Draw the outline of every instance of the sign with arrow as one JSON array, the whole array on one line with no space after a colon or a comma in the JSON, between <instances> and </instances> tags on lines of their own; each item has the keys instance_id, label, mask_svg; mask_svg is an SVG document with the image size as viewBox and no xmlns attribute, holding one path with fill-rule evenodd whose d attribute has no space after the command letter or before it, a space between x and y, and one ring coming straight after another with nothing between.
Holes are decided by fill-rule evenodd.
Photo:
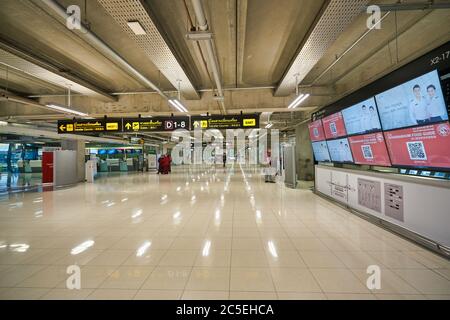
<instances>
[{"instance_id":1,"label":"sign with arrow","mask_svg":"<svg viewBox=\"0 0 450 320\"><path fill-rule=\"evenodd\" d=\"M168 132L173 131L179 129L189 129L189 116L175 116L171 117L155 116L156 117L144 118L123 118L123 132L130 132Z\"/></svg>"},{"instance_id":2,"label":"sign with arrow","mask_svg":"<svg viewBox=\"0 0 450 320\"><path fill-rule=\"evenodd\" d=\"M241 114L237 115L222 115L200 116L191 116L191 130L199 129L246 129L259 128L259 114Z\"/></svg>"},{"instance_id":3,"label":"sign with arrow","mask_svg":"<svg viewBox=\"0 0 450 320\"><path fill-rule=\"evenodd\" d=\"M122 128L122 124L121 119L86 119L64 120L59 120L57 126L59 134L76 133L88 133L111 132L119 132Z\"/></svg>"}]
</instances>

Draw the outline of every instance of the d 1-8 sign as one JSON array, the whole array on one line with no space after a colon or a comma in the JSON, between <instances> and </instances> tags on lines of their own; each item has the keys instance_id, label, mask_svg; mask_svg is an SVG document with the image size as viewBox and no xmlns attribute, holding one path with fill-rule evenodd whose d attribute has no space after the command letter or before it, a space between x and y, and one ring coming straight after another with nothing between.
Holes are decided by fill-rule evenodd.
<instances>
[{"instance_id":1,"label":"d 1-8 sign","mask_svg":"<svg viewBox=\"0 0 450 320\"><path fill-rule=\"evenodd\" d=\"M90 119L68 120L58 120L58 134L77 133L84 133L107 132L117 132L121 131L122 127L121 119Z\"/></svg>"},{"instance_id":2,"label":"d 1-8 sign","mask_svg":"<svg viewBox=\"0 0 450 320\"><path fill-rule=\"evenodd\" d=\"M189 117L185 116L164 117L156 116L158 117L144 118L123 118L123 132L137 132L160 131L173 131L179 129L189 129Z\"/></svg>"},{"instance_id":3,"label":"d 1-8 sign","mask_svg":"<svg viewBox=\"0 0 450 320\"><path fill-rule=\"evenodd\" d=\"M191 116L191 130L199 129L248 129L259 128L259 114L242 114L237 115L222 115L200 116Z\"/></svg>"}]
</instances>

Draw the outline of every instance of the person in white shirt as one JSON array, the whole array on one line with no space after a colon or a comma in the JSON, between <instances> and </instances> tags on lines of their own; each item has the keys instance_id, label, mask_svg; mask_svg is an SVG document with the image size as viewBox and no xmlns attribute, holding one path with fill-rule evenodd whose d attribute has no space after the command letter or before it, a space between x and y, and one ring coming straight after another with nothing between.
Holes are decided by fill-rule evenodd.
<instances>
[{"instance_id":1,"label":"person in white shirt","mask_svg":"<svg viewBox=\"0 0 450 320\"><path fill-rule=\"evenodd\" d=\"M427 108L427 104L425 99L421 94L421 88L418 84L413 87L414 98L410 102L410 110L412 117L413 121L414 121L419 125L425 124L429 122L430 121L430 117Z\"/></svg>"},{"instance_id":2,"label":"person in white shirt","mask_svg":"<svg viewBox=\"0 0 450 320\"><path fill-rule=\"evenodd\" d=\"M435 122L439 122L445 120L442 116L442 106L440 102L439 96L436 96L436 87L433 85L429 85L427 88L427 92L429 96L428 99L427 103L428 107L428 111L430 115L430 121L434 123Z\"/></svg>"},{"instance_id":3,"label":"person in white shirt","mask_svg":"<svg viewBox=\"0 0 450 320\"><path fill-rule=\"evenodd\" d=\"M360 132L366 132L371 131L371 124L370 115L367 109L366 105L362 105L361 109L362 109L361 115L360 122L361 127Z\"/></svg>"},{"instance_id":4,"label":"person in white shirt","mask_svg":"<svg viewBox=\"0 0 450 320\"><path fill-rule=\"evenodd\" d=\"M381 130L380 125L378 115L375 109L375 107L371 106L369 107L370 121L370 125L371 131L378 131L380 128Z\"/></svg>"}]
</instances>

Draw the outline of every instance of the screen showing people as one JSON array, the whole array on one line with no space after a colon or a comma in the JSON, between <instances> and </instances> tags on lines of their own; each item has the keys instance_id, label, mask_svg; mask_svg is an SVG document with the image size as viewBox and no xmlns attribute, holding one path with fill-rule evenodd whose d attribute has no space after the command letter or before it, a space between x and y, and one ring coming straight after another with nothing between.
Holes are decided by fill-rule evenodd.
<instances>
[{"instance_id":1,"label":"screen showing people","mask_svg":"<svg viewBox=\"0 0 450 320\"><path fill-rule=\"evenodd\" d=\"M339 112L323 118L322 121L324 131L327 139L332 139L340 137L346 136L347 132L346 133L343 117L341 112Z\"/></svg>"},{"instance_id":2,"label":"screen showing people","mask_svg":"<svg viewBox=\"0 0 450 320\"><path fill-rule=\"evenodd\" d=\"M328 140L327 139L327 143L331 159L334 162L338 162L353 163L353 159L348 139L346 138L342 138L344 139Z\"/></svg>"},{"instance_id":3,"label":"screen showing people","mask_svg":"<svg viewBox=\"0 0 450 320\"><path fill-rule=\"evenodd\" d=\"M379 119L376 103L374 97L345 109L342 112L346 129L348 135L370 133L374 132L381 131L381 125Z\"/></svg>"},{"instance_id":4,"label":"screen showing people","mask_svg":"<svg viewBox=\"0 0 450 320\"><path fill-rule=\"evenodd\" d=\"M385 133L386 142L393 165L400 165L422 167L445 168L450 168L450 125L447 121L443 123L435 124L411 128L395 130Z\"/></svg>"},{"instance_id":5,"label":"screen showing people","mask_svg":"<svg viewBox=\"0 0 450 320\"><path fill-rule=\"evenodd\" d=\"M377 95L376 100L383 130L389 130L419 125L425 125L444 121L448 120L448 114L440 83L438 72L435 70Z\"/></svg>"},{"instance_id":6,"label":"screen showing people","mask_svg":"<svg viewBox=\"0 0 450 320\"><path fill-rule=\"evenodd\" d=\"M313 122L308 125L311 141L320 141L325 140L325 136L321 120L318 120Z\"/></svg>"},{"instance_id":7,"label":"screen showing people","mask_svg":"<svg viewBox=\"0 0 450 320\"><path fill-rule=\"evenodd\" d=\"M313 142L312 144L315 160L319 162L330 162L331 160L328 149L327 142L325 141L320 141L316 142Z\"/></svg>"},{"instance_id":8,"label":"screen showing people","mask_svg":"<svg viewBox=\"0 0 450 320\"><path fill-rule=\"evenodd\" d=\"M391 165L384 138L383 133L379 132L370 134L354 136L348 138L355 163L358 164L376 165L383 166L389 166Z\"/></svg>"}]
</instances>

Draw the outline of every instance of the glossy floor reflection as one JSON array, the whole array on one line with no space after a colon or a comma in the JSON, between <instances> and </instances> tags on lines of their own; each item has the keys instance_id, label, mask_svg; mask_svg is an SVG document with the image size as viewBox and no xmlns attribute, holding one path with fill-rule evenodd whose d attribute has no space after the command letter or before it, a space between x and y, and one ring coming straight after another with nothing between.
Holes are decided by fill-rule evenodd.
<instances>
[{"instance_id":1,"label":"glossy floor reflection","mask_svg":"<svg viewBox=\"0 0 450 320\"><path fill-rule=\"evenodd\" d=\"M304 189L290 190L279 184L265 184L257 169L236 167L220 168L175 169L171 175L161 176L147 173L104 177L92 184L81 184L73 188L49 192L12 194L0 201L0 299L428 299L450 299L450 262L362 219ZM75 264L81 267L81 290L66 289L67 267ZM369 291L366 286L368 265L378 265L381 269L381 289Z\"/></svg>"},{"instance_id":2,"label":"glossy floor reflection","mask_svg":"<svg viewBox=\"0 0 450 320\"><path fill-rule=\"evenodd\" d=\"M2 172L0 175L0 194L5 193L18 191L17 192L25 191L42 189L42 173L10 173Z\"/></svg>"}]
</instances>

